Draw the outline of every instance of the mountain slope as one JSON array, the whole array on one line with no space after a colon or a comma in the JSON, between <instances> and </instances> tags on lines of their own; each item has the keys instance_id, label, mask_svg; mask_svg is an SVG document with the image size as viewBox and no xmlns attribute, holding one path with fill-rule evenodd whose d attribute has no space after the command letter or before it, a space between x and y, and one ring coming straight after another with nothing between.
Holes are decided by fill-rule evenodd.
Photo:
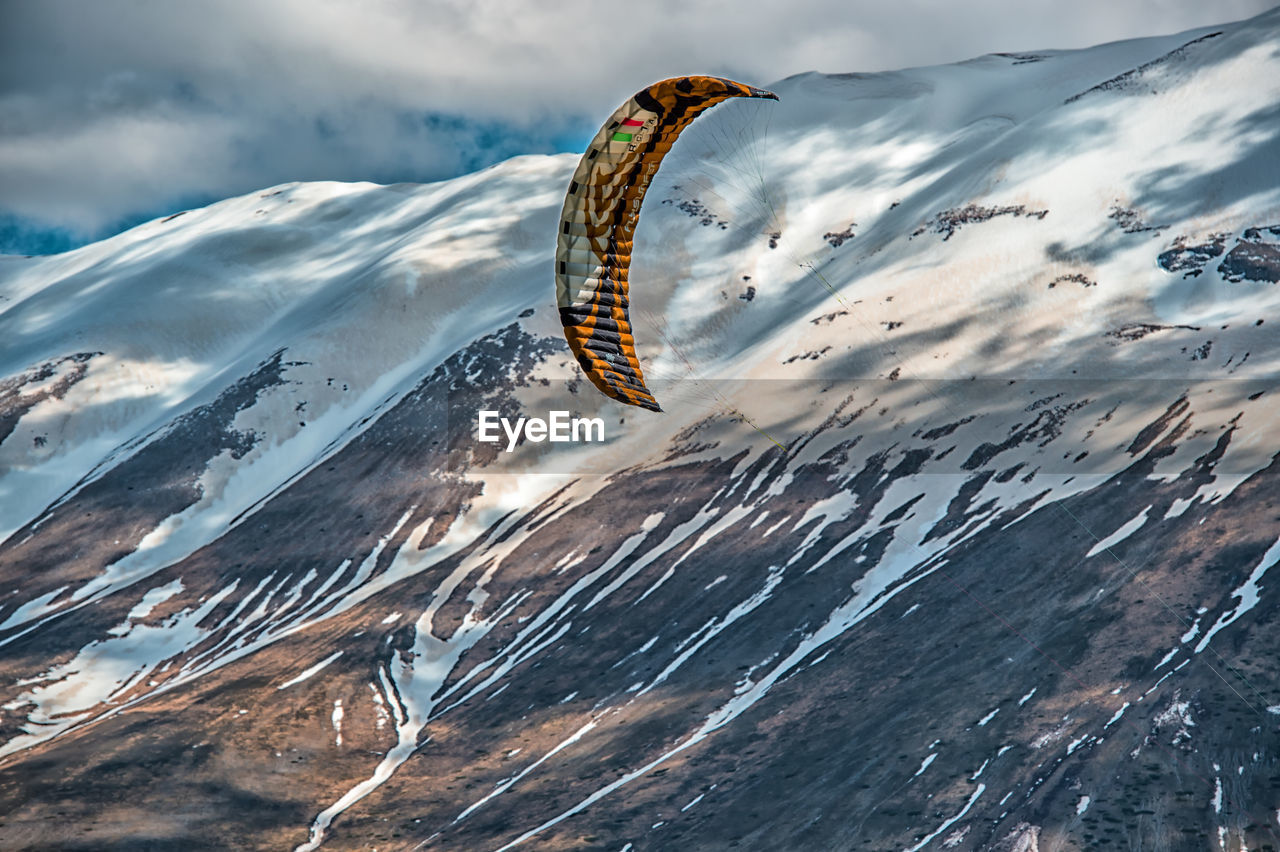
<instances>
[{"instance_id":1,"label":"mountain slope","mask_svg":"<svg viewBox=\"0 0 1280 852\"><path fill-rule=\"evenodd\" d=\"M161 220L66 255L0 261L0 723L0 841L13 848L833 849L1276 848L1277 638L1269 572L1280 559L1274 346L1280 301L1280 12L1237 24L1079 51L987 56L957 65L873 75L803 75L775 84L781 103L718 106L689 130L648 194L632 275L638 347L663 415L621 408L580 380L551 305L549 248L574 157L526 157L435 186L288 185ZM561 410L604 421L603 442L478 441L481 410L516 419Z\"/></svg>"}]
</instances>

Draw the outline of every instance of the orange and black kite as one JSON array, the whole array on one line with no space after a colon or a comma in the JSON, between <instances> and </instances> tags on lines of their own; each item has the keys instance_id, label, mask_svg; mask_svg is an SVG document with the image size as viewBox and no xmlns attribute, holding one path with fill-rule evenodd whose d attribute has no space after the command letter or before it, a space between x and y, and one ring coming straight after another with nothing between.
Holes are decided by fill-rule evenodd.
<instances>
[{"instance_id":1,"label":"orange and black kite","mask_svg":"<svg viewBox=\"0 0 1280 852\"><path fill-rule=\"evenodd\" d=\"M617 109L598 132L577 167L567 193L560 222L556 259L556 290L560 316L569 346L591 382L604 394L621 402L656 411L662 410L645 384L636 353L629 316L628 277L634 234L645 192L663 159L679 135L701 112L727 99L740 97L778 99L773 93L719 77L693 76L662 80L642 90Z\"/></svg>"}]
</instances>

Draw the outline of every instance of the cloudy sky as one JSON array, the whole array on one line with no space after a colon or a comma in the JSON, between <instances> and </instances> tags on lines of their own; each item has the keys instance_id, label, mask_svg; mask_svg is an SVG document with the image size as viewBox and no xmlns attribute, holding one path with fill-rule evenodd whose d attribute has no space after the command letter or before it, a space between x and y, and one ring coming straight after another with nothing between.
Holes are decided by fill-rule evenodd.
<instances>
[{"instance_id":1,"label":"cloudy sky","mask_svg":"<svg viewBox=\"0 0 1280 852\"><path fill-rule=\"evenodd\" d=\"M1076 0L1070 4L1045 0L742 0L361 0L0 0L0 252L41 252L68 248L164 213L292 180L428 181L461 174L517 154L580 151L604 115L651 80L683 73L716 73L763 85L800 71L872 71L958 61L988 52L1077 47L1247 18L1275 5L1275 0Z\"/></svg>"}]
</instances>

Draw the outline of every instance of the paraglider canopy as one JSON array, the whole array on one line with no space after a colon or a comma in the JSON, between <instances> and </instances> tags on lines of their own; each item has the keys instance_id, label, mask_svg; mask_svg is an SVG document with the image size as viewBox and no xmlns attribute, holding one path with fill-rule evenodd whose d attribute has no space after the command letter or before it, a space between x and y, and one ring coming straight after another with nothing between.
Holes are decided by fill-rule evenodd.
<instances>
[{"instance_id":1,"label":"paraglider canopy","mask_svg":"<svg viewBox=\"0 0 1280 852\"><path fill-rule=\"evenodd\" d=\"M556 258L556 292L560 315L568 344L590 381L607 397L655 411L662 410L646 386L636 354L629 313L628 278L634 233L646 191L661 162L683 130L704 110L732 97L778 99L774 93L716 76L689 76L663 80L646 87L620 106L600 129L580 161L568 189L560 221Z\"/></svg>"}]
</instances>

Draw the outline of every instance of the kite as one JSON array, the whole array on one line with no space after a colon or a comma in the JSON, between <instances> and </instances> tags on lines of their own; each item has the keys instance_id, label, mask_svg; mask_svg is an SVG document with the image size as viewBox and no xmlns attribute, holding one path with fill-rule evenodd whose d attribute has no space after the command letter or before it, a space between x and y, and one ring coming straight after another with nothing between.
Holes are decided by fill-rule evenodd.
<instances>
[{"instance_id":1,"label":"kite","mask_svg":"<svg viewBox=\"0 0 1280 852\"><path fill-rule=\"evenodd\" d=\"M629 314L628 279L634 233L645 194L663 159L679 135L704 110L733 97L777 99L774 93L720 77L692 76L663 80L644 88L615 111L598 132L577 167L567 193L561 217L556 254L556 296L566 340L589 380L604 394L618 401L655 411L662 410L645 384L636 353Z\"/></svg>"}]
</instances>

